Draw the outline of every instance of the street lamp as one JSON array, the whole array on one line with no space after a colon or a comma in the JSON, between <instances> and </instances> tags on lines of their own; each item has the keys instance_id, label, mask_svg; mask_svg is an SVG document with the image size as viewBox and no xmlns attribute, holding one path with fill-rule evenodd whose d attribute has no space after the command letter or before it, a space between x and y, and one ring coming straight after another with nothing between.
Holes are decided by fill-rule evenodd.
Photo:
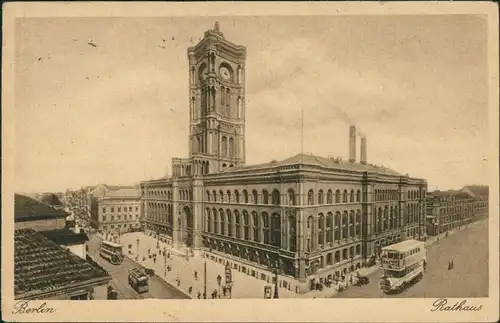
<instances>
[{"instance_id":1,"label":"street lamp","mask_svg":"<svg viewBox=\"0 0 500 323\"><path fill-rule=\"evenodd\" d=\"M275 282L275 286L273 298L277 299L278 297L279 299L278 281L278 277L279 267L278 261L276 260L273 261L269 260L269 264L268 265L271 270L272 268L273 275L274 273Z\"/></svg>"},{"instance_id":2,"label":"street lamp","mask_svg":"<svg viewBox=\"0 0 500 323\"><path fill-rule=\"evenodd\" d=\"M207 263L205 260L204 265L204 292L203 296L205 300L207 297Z\"/></svg>"},{"instance_id":3,"label":"street lamp","mask_svg":"<svg viewBox=\"0 0 500 323\"><path fill-rule=\"evenodd\" d=\"M219 274L217 277L217 281L219 288L219 298L220 298L221 282L222 278Z\"/></svg>"}]
</instances>

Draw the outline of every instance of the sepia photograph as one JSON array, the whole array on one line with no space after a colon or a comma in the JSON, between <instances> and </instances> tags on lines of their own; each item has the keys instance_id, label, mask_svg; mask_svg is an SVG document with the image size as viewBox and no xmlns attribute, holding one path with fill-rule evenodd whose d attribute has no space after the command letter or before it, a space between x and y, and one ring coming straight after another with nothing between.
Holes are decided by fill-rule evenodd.
<instances>
[{"instance_id":1,"label":"sepia photograph","mask_svg":"<svg viewBox=\"0 0 500 323\"><path fill-rule=\"evenodd\" d=\"M14 321L72 321L70 307L81 312L84 320L130 321L139 318L154 321L280 320L333 321L389 321L383 313L369 314L381 304L391 307L394 320L409 322L417 319L409 314L421 310L421 321L498 320L498 269L498 75L498 30L498 8L484 4L477 10L458 5L428 14L416 5L398 14L379 4L358 13L339 4L291 5L290 9L260 3L261 12L242 3L229 6L205 3L206 13L201 16L193 5L97 4L93 11L84 4L19 5L8 10L3 79L10 86L2 91L3 115L2 218L2 309ZM324 307L338 308L339 316L321 312ZM106 310L92 312L92 302ZM257 315L251 306L265 308ZM218 317L215 309L227 309Z\"/></svg>"}]
</instances>

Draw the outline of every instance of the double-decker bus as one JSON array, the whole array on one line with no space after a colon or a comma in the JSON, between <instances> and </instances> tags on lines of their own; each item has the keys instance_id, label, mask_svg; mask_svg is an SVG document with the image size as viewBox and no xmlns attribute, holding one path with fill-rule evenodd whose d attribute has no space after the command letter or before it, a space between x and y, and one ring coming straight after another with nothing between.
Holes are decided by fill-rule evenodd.
<instances>
[{"instance_id":1,"label":"double-decker bus","mask_svg":"<svg viewBox=\"0 0 500 323\"><path fill-rule=\"evenodd\" d=\"M411 239L404 241L382 248L381 257L381 262L383 273L380 279L380 287L383 292L387 293L400 292L409 286L417 282L423 278L424 271L426 263L426 249L425 242Z\"/></svg>"},{"instance_id":2,"label":"double-decker bus","mask_svg":"<svg viewBox=\"0 0 500 323\"><path fill-rule=\"evenodd\" d=\"M118 265L122 263L123 259L122 246L119 244L110 241L102 240L100 246L100 256L115 265Z\"/></svg>"},{"instance_id":3,"label":"double-decker bus","mask_svg":"<svg viewBox=\"0 0 500 323\"><path fill-rule=\"evenodd\" d=\"M129 270L128 277L128 282L131 287L139 293L141 293L148 292L149 288L148 283L148 279L149 281L147 274L142 270L138 268L134 268L134 269Z\"/></svg>"}]
</instances>

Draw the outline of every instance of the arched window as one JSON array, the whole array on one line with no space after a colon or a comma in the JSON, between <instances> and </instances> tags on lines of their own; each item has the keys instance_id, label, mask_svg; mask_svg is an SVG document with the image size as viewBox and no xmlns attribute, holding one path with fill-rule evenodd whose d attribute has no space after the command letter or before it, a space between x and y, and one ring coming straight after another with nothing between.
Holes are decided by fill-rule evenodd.
<instances>
[{"instance_id":1,"label":"arched window","mask_svg":"<svg viewBox=\"0 0 500 323\"><path fill-rule=\"evenodd\" d=\"M355 233L355 212L352 210L351 209L349 216L349 235L350 237L354 237Z\"/></svg>"},{"instance_id":2,"label":"arched window","mask_svg":"<svg viewBox=\"0 0 500 323\"><path fill-rule=\"evenodd\" d=\"M334 260L336 264L337 263L341 261L340 256L340 251L336 251L335 254Z\"/></svg>"},{"instance_id":3,"label":"arched window","mask_svg":"<svg viewBox=\"0 0 500 323\"><path fill-rule=\"evenodd\" d=\"M356 231L356 236L360 236L361 234L361 210L357 210L356 215L356 228L355 233Z\"/></svg>"},{"instance_id":4,"label":"arched window","mask_svg":"<svg viewBox=\"0 0 500 323\"><path fill-rule=\"evenodd\" d=\"M217 202L217 194L215 190L213 190L212 193L213 197L213 201L216 202Z\"/></svg>"},{"instance_id":5,"label":"arched window","mask_svg":"<svg viewBox=\"0 0 500 323\"><path fill-rule=\"evenodd\" d=\"M218 227L217 211L215 209L211 210L213 211L213 219L214 233L218 234L217 233L219 232Z\"/></svg>"},{"instance_id":6,"label":"arched window","mask_svg":"<svg viewBox=\"0 0 500 323\"><path fill-rule=\"evenodd\" d=\"M377 222L377 233L381 233L382 231L382 209L380 208L378 209Z\"/></svg>"},{"instance_id":7,"label":"arched window","mask_svg":"<svg viewBox=\"0 0 500 323\"><path fill-rule=\"evenodd\" d=\"M219 210L220 226L220 233L221 235L225 235L225 215L223 210L221 209Z\"/></svg>"},{"instance_id":8,"label":"arched window","mask_svg":"<svg viewBox=\"0 0 500 323\"><path fill-rule=\"evenodd\" d=\"M356 202L361 202L361 191L359 190L357 190L356 195Z\"/></svg>"},{"instance_id":9,"label":"arched window","mask_svg":"<svg viewBox=\"0 0 500 323\"><path fill-rule=\"evenodd\" d=\"M336 212L334 218L334 239L335 241L339 241L341 238L341 217L340 212Z\"/></svg>"},{"instance_id":10,"label":"arched window","mask_svg":"<svg viewBox=\"0 0 500 323\"><path fill-rule=\"evenodd\" d=\"M340 191L341 190L336 190L335 195L335 203L339 203L341 202Z\"/></svg>"},{"instance_id":11,"label":"arched window","mask_svg":"<svg viewBox=\"0 0 500 323\"><path fill-rule=\"evenodd\" d=\"M330 188L327 192L327 204L333 204L333 194L331 189Z\"/></svg>"},{"instance_id":12,"label":"arched window","mask_svg":"<svg viewBox=\"0 0 500 323\"><path fill-rule=\"evenodd\" d=\"M320 212L318 219L318 244L320 245L324 245L325 241L325 218L323 214L321 213Z\"/></svg>"},{"instance_id":13,"label":"arched window","mask_svg":"<svg viewBox=\"0 0 500 323\"><path fill-rule=\"evenodd\" d=\"M326 219L326 242L328 243L333 242L333 214L330 212L328 212Z\"/></svg>"},{"instance_id":14,"label":"arched window","mask_svg":"<svg viewBox=\"0 0 500 323\"><path fill-rule=\"evenodd\" d=\"M235 199L235 203L240 203L240 199L239 192L240 191L236 190L234 192Z\"/></svg>"},{"instance_id":15,"label":"arched window","mask_svg":"<svg viewBox=\"0 0 500 323\"><path fill-rule=\"evenodd\" d=\"M232 231L232 219L231 212L228 208L228 210L226 210L227 216L227 220L228 228L227 232L228 236L232 237L234 233Z\"/></svg>"},{"instance_id":16,"label":"arched window","mask_svg":"<svg viewBox=\"0 0 500 323\"><path fill-rule=\"evenodd\" d=\"M258 215L256 212L252 212L252 218L253 236L253 240L256 242L260 242L259 231Z\"/></svg>"},{"instance_id":17,"label":"arched window","mask_svg":"<svg viewBox=\"0 0 500 323\"><path fill-rule=\"evenodd\" d=\"M315 241L314 220L312 216L309 216L307 220L308 235L309 235L307 239L307 251L310 251L314 248L313 241Z\"/></svg>"},{"instance_id":18,"label":"arched window","mask_svg":"<svg viewBox=\"0 0 500 323\"><path fill-rule=\"evenodd\" d=\"M343 195L343 203L347 203L348 201L348 191L346 190L344 190Z\"/></svg>"},{"instance_id":19,"label":"arched window","mask_svg":"<svg viewBox=\"0 0 500 323\"><path fill-rule=\"evenodd\" d=\"M234 158L235 157L234 146L234 140L235 139L231 138L229 140L229 156L230 158Z\"/></svg>"},{"instance_id":20,"label":"arched window","mask_svg":"<svg viewBox=\"0 0 500 323\"><path fill-rule=\"evenodd\" d=\"M279 214L275 213L274 213L271 218L271 245L278 246L276 247L281 247L281 219Z\"/></svg>"},{"instance_id":21,"label":"arched window","mask_svg":"<svg viewBox=\"0 0 500 323\"><path fill-rule=\"evenodd\" d=\"M248 194L247 190L243 190L243 199L245 204L248 204L249 203Z\"/></svg>"},{"instance_id":22,"label":"arched window","mask_svg":"<svg viewBox=\"0 0 500 323\"><path fill-rule=\"evenodd\" d=\"M351 190L350 193L350 201L352 204L355 200L354 190Z\"/></svg>"},{"instance_id":23,"label":"arched window","mask_svg":"<svg viewBox=\"0 0 500 323\"><path fill-rule=\"evenodd\" d=\"M244 229L244 238L245 240L249 240L250 238L249 221L249 217L247 212L245 211L243 211Z\"/></svg>"},{"instance_id":24,"label":"arched window","mask_svg":"<svg viewBox=\"0 0 500 323\"><path fill-rule=\"evenodd\" d=\"M274 189L272 193L272 204L275 205L280 205L280 192L276 189Z\"/></svg>"},{"instance_id":25,"label":"arched window","mask_svg":"<svg viewBox=\"0 0 500 323\"><path fill-rule=\"evenodd\" d=\"M210 209L207 209L207 232L210 233L212 232L211 214L211 213Z\"/></svg>"},{"instance_id":26,"label":"arched window","mask_svg":"<svg viewBox=\"0 0 500 323\"><path fill-rule=\"evenodd\" d=\"M289 247L291 252L295 252L296 250L296 218L293 216L289 216L288 220L289 224Z\"/></svg>"},{"instance_id":27,"label":"arched window","mask_svg":"<svg viewBox=\"0 0 500 323\"><path fill-rule=\"evenodd\" d=\"M220 97L221 99L221 106L224 106L225 104L225 87L221 86L221 91L220 89L221 93Z\"/></svg>"},{"instance_id":28,"label":"arched window","mask_svg":"<svg viewBox=\"0 0 500 323\"><path fill-rule=\"evenodd\" d=\"M223 135L221 142L222 140L221 144L222 156L227 157L228 155L228 145L227 138L224 136Z\"/></svg>"},{"instance_id":29,"label":"arched window","mask_svg":"<svg viewBox=\"0 0 500 323\"><path fill-rule=\"evenodd\" d=\"M269 195L268 191L264 189L262 192L263 204L269 204Z\"/></svg>"},{"instance_id":30,"label":"arched window","mask_svg":"<svg viewBox=\"0 0 500 323\"><path fill-rule=\"evenodd\" d=\"M314 193L312 189L311 188L308 192L308 205L314 205Z\"/></svg>"},{"instance_id":31,"label":"arched window","mask_svg":"<svg viewBox=\"0 0 500 323\"><path fill-rule=\"evenodd\" d=\"M344 211L342 215L342 238L348 238L348 215L347 211Z\"/></svg>"},{"instance_id":32,"label":"arched window","mask_svg":"<svg viewBox=\"0 0 500 323\"><path fill-rule=\"evenodd\" d=\"M224 194L222 190L219 191L220 198L220 202L222 202L223 204L224 200Z\"/></svg>"},{"instance_id":33,"label":"arched window","mask_svg":"<svg viewBox=\"0 0 500 323\"><path fill-rule=\"evenodd\" d=\"M288 192L288 204L291 205L296 205L295 194L294 190L293 189L289 189Z\"/></svg>"},{"instance_id":34,"label":"arched window","mask_svg":"<svg viewBox=\"0 0 500 323\"><path fill-rule=\"evenodd\" d=\"M388 229L388 208L386 205L384 208L383 219L384 223L383 224L383 229L384 231Z\"/></svg>"},{"instance_id":35,"label":"arched window","mask_svg":"<svg viewBox=\"0 0 500 323\"><path fill-rule=\"evenodd\" d=\"M253 202L254 204L258 204L258 192L255 190L253 190L252 193L253 198Z\"/></svg>"},{"instance_id":36,"label":"arched window","mask_svg":"<svg viewBox=\"0 0 500 323\"><path fill-rule=\"evenodd\" d=\"M264 244L269 244L269 237L270 233L269 226L269 217L267 213L263 211L262 216L263 234L263 240Z\"/></svg>"},{"instance_id":37,"label":"arched window","mask_svg":"<svg viewBox=\"0 0 500 323\"><path fill-rule=\"evenodd\" d=\"M323 203L324 205L324 194L323 190L319 190L318 195L318 204L322 205Z\"/></svg>"},{"instance_id":38,"label":"arched window","mask_svg":"<svg viewBox=\"0 0 500 323\"><path fill-rule=\"evenodd\" d=\"M207 190L206 193L206 200L209 201L211 200L211 195L209 190Z\"/></svg>"},{"instance_id":39,"label":"arched window","mask_svg":"<svg viewBox=\"0 0 500 323\"><path fill-rule=\"evenodd\" d=\"M234 211L235 217L235 222L236 238L240 239L241 237L241 222L240 215L238 211Z\"/></svg>"}]
</instances>

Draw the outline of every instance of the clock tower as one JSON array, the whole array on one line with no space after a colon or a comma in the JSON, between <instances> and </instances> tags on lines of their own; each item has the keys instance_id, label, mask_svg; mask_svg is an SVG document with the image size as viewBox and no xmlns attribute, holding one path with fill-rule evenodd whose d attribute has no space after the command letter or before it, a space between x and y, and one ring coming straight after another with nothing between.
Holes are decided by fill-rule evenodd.
<instances>
[{"instance_id":1,"label":"clock tower","mask_svg":"<svg viewBox=\"0 0 500 323\"><path fill-rule=\"evenodd\" d=\"M214 29L206 31L203 38L195 47L188 47L190 96L190 107L189 156L194 163L202 167L192 167L203 174L220 172L227 168L245 164L245 74L246 48L232 43L226 40L220 31L218 22L216 21Z\"/></svg>"}]
</instances>

